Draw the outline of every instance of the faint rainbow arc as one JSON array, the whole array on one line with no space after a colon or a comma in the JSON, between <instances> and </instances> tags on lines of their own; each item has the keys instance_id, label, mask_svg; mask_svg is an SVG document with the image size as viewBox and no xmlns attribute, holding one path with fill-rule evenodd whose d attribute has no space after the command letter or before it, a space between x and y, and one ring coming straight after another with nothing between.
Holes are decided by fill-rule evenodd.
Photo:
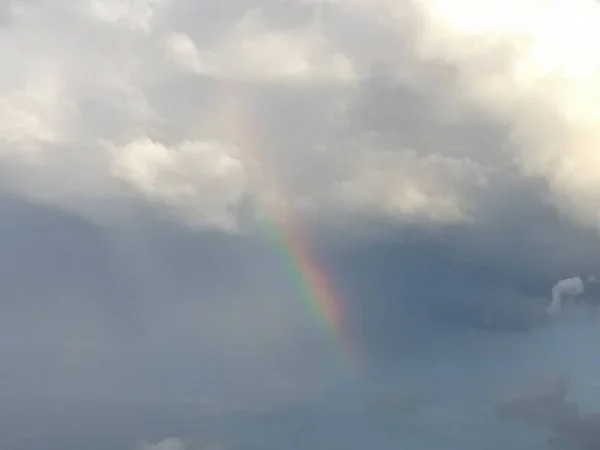
<instances>
[{"instance_id":1,"label":"faint rainbow arc","mask_svg":"<svg viewBox=\"0 0 600 450\"><path fill-rule=\"evenodd\" d=\"M216 120L216 128L226 140L235 144L240 153L239 157L250 179L250 184L259 193L276 193L278 202L260 202L259 206L264 213L265 221L275 237L281 252L285 255L293 276L305 299L309 302L311 309L319 319L323 328L334 337L347 363L357 366L358 346L348 331L348 325L344 312L344 304L337 296L325 271L313 257L310 246L302 232L296 225L296 221L286 204L287 197L274 175L277 171L269 168L265 158L260 158L259 151L261 139L252 115L248 109L242 93L228 86L227 92L217 96L216 114L212 117ZM257 173L256 162L260 162L261 173Z\"/></svg>"}]
</instances>

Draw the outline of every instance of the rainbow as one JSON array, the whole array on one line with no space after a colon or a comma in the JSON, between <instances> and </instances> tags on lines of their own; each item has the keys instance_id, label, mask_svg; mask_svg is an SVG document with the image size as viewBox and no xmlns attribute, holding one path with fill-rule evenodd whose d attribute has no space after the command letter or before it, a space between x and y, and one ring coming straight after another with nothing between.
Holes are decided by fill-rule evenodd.
<instances>
[{"instance_id":1,"label":"rainbow","mask_svg":"<svg viewBox=\"0 0 600 450\"><path fill-rule=\"evenodd\" d=\"M325 270L321 268L316 260L311 254L309 245L298 228L293 225L295 221L291 220L289 215L274 215L267 221L279 245L282 254L287 256L287 261L296 284L313 311L325 329L333 334L343 352L346 362L355 363L354 358L358 355L354 354L355 346L351 344L353 340L347 330L344 315L344 309L342 301L336 297Z\"/></svg>"},{"instance_id":2,"label":"rainbow","mask_svg":"<svg viewBox=\"0 0 600 450\"><path fill-rule=\"evenodd\" d=\"M285 258L295 283L324 329L331 334L341 350L341 354L346 362L353 366L357 363L357 348L347 329L347 323L344 316L344 304L335 294L326 272L311 253L309 243L297 225L297 221L286 206L286 197L281 186L273 175L278 172L269 168L266 159L260 155L261 141L257 124L253 123L253 116L248 109L244 95L229 85L221 90L222 94L217 96L215 113L210 125L210 133L219 130L220 138L236 145L241 153L240 157L250 178L250 182L259 196L265 193L276 194L276 202L264 201L260 204L266 225L270 230L275 243Z\"/></svg>"}]
</instances>

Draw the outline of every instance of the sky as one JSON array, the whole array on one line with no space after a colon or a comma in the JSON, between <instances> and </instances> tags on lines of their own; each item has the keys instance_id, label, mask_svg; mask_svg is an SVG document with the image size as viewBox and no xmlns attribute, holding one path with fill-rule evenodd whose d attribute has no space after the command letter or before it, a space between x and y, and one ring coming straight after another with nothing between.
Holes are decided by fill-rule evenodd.
<instances>
[{"instance_id":1,"label":"sky","mask_svg":"<svg viewBox=\"0 0 600 450\"><path fill-rule=\"evenodd\" d=\"M600 363L591 344L598 334L584 313L549 319L542 314L557 280L600 274L600 108L599 4L592 0L403 0L204 0L3 0L0 4L0 49L6 60L0 75L0 413L4 416L0 444L20 450L86 448L104 450L158 450L393 447L409 438L405 431L386 433L369 408L355 415L338 412L364 401L372 390L401 389L435 404L437 425L473 431L476 412L455 426L444 411L491 407L495 395L548 373L568 371L577 397L592 410L600 401L592 394ZM490 417L474 441L456 441L457 449L499 442ZM534 448L529 436L515 434L518 445ZM414 448L449 448L437 441ZM310 272L321 280L318 286L305 281Z\"/></svg>"}]
</instances>

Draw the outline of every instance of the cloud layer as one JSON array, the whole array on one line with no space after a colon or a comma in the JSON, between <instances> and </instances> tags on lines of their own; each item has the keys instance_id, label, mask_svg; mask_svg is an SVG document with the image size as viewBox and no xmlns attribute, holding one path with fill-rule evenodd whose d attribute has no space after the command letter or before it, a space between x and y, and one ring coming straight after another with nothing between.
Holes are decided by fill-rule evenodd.
<instances>
[{"instance_id":1,"label":"cloud layer","mask_svg":"<svg viewBox=\"0 0 600 450\"><path fill-rule=\"evenodd\" d=\"M75 5L59 2L14 0L7 11L0 44L16 62L2 75L0 113L4 117L0 131L8 187L69 207L90 201L143 202L194 226L237 228L240 207L275 197L301 212L386 217L391 220L447 223L474 220L491 194L505 183L541 176L547 183L539 198L550 197L560 210L583 224L596 226L598 206L594 144L596 132L595 92L597 63L588 43L593 41L598 6L593 2L530 2L500 6L497 1L466 3L448 9L442 1L413 1L400 6L386 1L313 4L309 2L256 3L250 8L235 2L193 5L189 2L96 0ZM472 141L487 126L496 130L491 140ZM258 173L273 178L268 185L256 180Z\"/></svg>"},{"instance_id":2,"label":"cloud layer","mask_svg":"<svg viewBox=\"0 0 600 450\"><path fill-rule=\"evenodd\" d=\"M508 137L514 148L514 157L523 176L542 176L547 180L551 194L559 207L573 218L596 227L599 207L598 170L600 166L596 151L598 113L597 109L598 83L596 75L599 65L598 57L589 47L596 34L600 11L595 1L581 1L574 3L559 1L546 2L532 1L511 5L494 2L464 2L450 7L442 2L433 1L416 3L424 25L418 33L417 53L424 61L448 61L457 71L458 85L467 100L472 102L511 128Z\"/></svg>"},{"instance_id":3,"label":"cloud layer","mask_svg":"<svg viewBox=\"0 0 600 450\"><path fill-rule=\"evenodd\" d=\"M447 338L448 328L530 332L557 279L597 273L600 162L595 147L598 140L598 59L594 47L600 7L593 1L455 1L450 8L443 0L311 2L152 0L12 0L0 13L0 47L8 62L0 75L0 359L6 368L0 387L10 401L23 396L63 402L178 401L194 398L245 401L307 395L336 383L351 383L355 375L337 360L340 344L322 320L275 225L285 219L300 231L298 244L311 250L309 262L329 280L353 331L366 350L362 361L367 371L396 365L399 359L452 353L462 346ZM178 448L173 440L146 448Z\"/></svg>"},{"instance_id":4,"label":"cloud layer","mask_svg":"<svg viewBox=\"0 0 600 450\"><path fill-rule=\"evenodd\" d=\"M333 4L315 26L315 5L299 3L282 4L272 12L263 4L249 10L235 4L213 10L165 1L135 3L96 0L73 7L64 3L15 1L11 5L11 20L3 26L2 44L19 62L3 74L1 111L6 116L1 131L9 188L71 208L80 203L137 201L155 206L193 226L235 228L239 209L251 199L261 204L275 197L299 211L373 215L411 220L452 222L465 220L472 215L472 191L485 185L486 168L480 163L437 147L433 152L410 140L409 130L376 130L366 124L355 125L363 113L356 108L377 107L371 91L377 85L401 94L408 87L396 82L397 69L392 66L392 79L367 82L378 59L365 60L357 41L344 45L341 40L355 17ZM330 36L321 22L338 19L343 20ZM303 12L306 23L284 25L297 11ZM207 26L190 28L188 13ZM267 173L269 184L259 180Z\"/></svg>"}]
</instances>

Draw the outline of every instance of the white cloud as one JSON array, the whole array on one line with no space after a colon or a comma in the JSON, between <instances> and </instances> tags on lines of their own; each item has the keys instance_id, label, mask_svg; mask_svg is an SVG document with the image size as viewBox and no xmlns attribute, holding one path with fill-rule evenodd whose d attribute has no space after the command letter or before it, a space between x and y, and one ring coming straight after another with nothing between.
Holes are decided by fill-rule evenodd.
<instances>
[{"instance_id":1,"label":"white cloud","mask_svg":"<svg viewBox=\"0 0 600 450\"><path fill-rule=\"evenodd\" d=\"M115 200L124 181L146 201L154 202L192 225L235 228L235 207L248 190L242 165L227 144L216 143L208 137L188 131L167 137L168 145L139 137L160 134L158 130L177 126L160 104L151 104L146 93L156 85L170 82L173 74L166 62L166 56L196 72L208 72L217 78L302 81L343 78L351 72L344 57L338 58L317 35L269 30L258 15L249 15L223 34L223 39L199 50L189 37L177 30L161 31L154 26L168 7L177 7L163 1L92 0L83 7L58 2L33 3L0 35L0 45L16 63L5 69L0 78L0 139L6 171L13 171L16 187L26 194L64 205L85 203L85 198ZM140 33L129 35L125 33L132 30Z\"/></svg>"},{"instance_id":2,"label":"white cloud","mask_svg":"<svg viewBox=\"0 0 600 450\"><path fill-rule=\"evenodd\" d=\"M369 152L357 153L357 157L353 160L354 168L349 177L334 187L333 194L341 203L352 210L360 210L394 219L441 222L453 222L471 219L467 197L467 190L485 187L484 171L477 164L440 155L420 156L413 150L401 150L387 151L381 150L375 153Z\"/></svg>"},{"instance_id":3,"label":"white cloud","mask_svg":"<svg viewBox=\"0 0 600 450\"><path fill-rule=\"evenodd\" d=\"M322 36L313 32L312 28L280 31L268 29L259 10L247 14L217 43L209 47L199 49L189 36L181 33L173 33L167 37L167 51L170 58L176 62L196 72L227 78L272 81L343 82L348 83L357 80L357 75L350 59L340 51L336 51Z\"/></svg>"},{"instance_id":4,"label":"white cloud","mask_svg":"<svg viewBox=\"0 0 600 450\"><path fill-rule=\"evenodd\" d=\"M541 175L549 181L555 200L562 209L578 220L593 225L600 203L600 155L596 150L600 141L599 127L600 123L600 83L597 76L600 66L600 58L593 44L600 36L600 6L592 0L567 1L563 0L544 1L532 0L515 3L467 0L449 3L438 0L424 0L412 2L424 24L417 32L416 55L423 60L450 63L457 68L460 86L467 99L512 126L512 138L517 148L516 159L525 175Z\"/></svg>"},{"instance_id":5,"label":"white cloud","mask_svg":"<svg viewBox=\"0 0 600 450\"><path fill-rule=\"evenodd\" d=\"M64 136L70 124L68 114L72 106L64 95L66 87L60 64L47 58L41 58L36 62L26 62L16 70L8 67L3 77L6 84L0 86L0 139L5 141L4 150L14 154L19 157L30 156L34 153L42 150L45 145L59 142ZM19 50L27 51L26 45ZM13 50L9 53L19 53ZM14 84L8 87L7 83Z\"/></svg>"},{"instance_id":6,"label":"white cloud","mask_svg":"<svg viewBox=\"0 0 600 450\"><path fill-rule=\"evenodd\" d=\"M454 152L443 139L435 136L440 107L432 109L432 116L418 116L424 124L380 133L385 145L370 137L370 124L361 124L358 97L371 95L362 78L376 62L384 62L391 74L391 89L429 89L423 100L441 106L445 95L482 108L499 121L510 123L519 167L524 175L542 175L548 180L559 205L580 219L595 219L600 206L600 162L596 153L599 85L594 75L600 64L589 44L596 32L593 20L598 14L595 4L582 0L576 3L527 1L509 5L501 2L456 2L451 9L443 1L423 0L400 4L386 0L327 3L323 27L276 24L265 8L248 10L231 2L229 11L218 18L196 11L199 27L211 20L211 33L193 32L181 17L194 9L184 2L93 0L79 6L58 0L49 0L24 7L0 33L0 46L14 62L0 76L0 151L18 189L60 204L69 203L65 197L137 200L152 203L192 225L236 229L237 209L247 197L268 198L279 192L291 206L309 212L315 209L362 215L382 215L391 219L444 222L472 220L478 206L477 194L494 159L483 153L505 153L507 147L493 143L477 152ZM419 82L408 67L431 64L456 66L460 89L447 94L442 87ZM238 104L247 109L247 136L220 135L211 129L212 123L235 121L234 115L222 115L220 102L239 95ZM271 178L281 181L268 192L250 177L238 151L263 159ZM384 121L400 123L411 110L401 101L388 109L378 106Z\"/></svg>"},{"instance_id":7,"label":"white cloud","mask_svg":"<svg viewBox=\"0 0 600 450\"><path fill-rule=\"evenodd\" d=\"M198 50L190 37L183 33L173 32L166 37L166 48L168 57L170 58L176 63L188 69L198 73L207 73L211 70L205 66L200 57Z\"/></svg>"},{"instance_id":8,"label":"white cloud","mask_svg":"<svg viewBox=\"0 0 600 450\"><path fill-rule=\"evenodd\" d=\"M166 0L89 0L89 6L91 14L99 20L112 24L119 25L123 25L133 30L148 34L152 31L153 23L157 12L166 2Z\"/></svg>"},{"instance_id":9,"label":"white cloud","mask_svg":"<svg viewBox=\"0 0 600 450\"><path fill-rule=\"evenodd\" d=\"M223 450L226 448L222 445L211 442L205 442L200 445L190 445L181 439L174 437L170 437L159 442L153 443L146 441L142 441L137 444L136 450L186 450L190 449L207 450Z\"/></svg>"},{"instance_id":10,"label":"white cloud","mask_svg":"<svg viewBox=\"0 0 600 450\"><path fill-rule=\"evenodd\" d=\"M552 300L545 310L548 314L553 315L561 312L565 301L571 299L571 300L583 294L585 290L585 285L583 280L578 276L561 280L552 287Z\"/></svg>"},{"instance_id":11,"label":"white cloud","mask_svg":"<svg viewBox=\"0 0 600 450\"><path fill-rule=\"evenodd\" d=\"M173 208L185 219L194 224L205 224L214 225L229 229L235 228L235 220L230 211L243 197L247 188L246 177L242 163L235 155L235 149L228 149L217 143L186 141L172 148L145 138L131 142L120 149L115 150L112 167L113 173L150 200L159 202Z\"/></svg>"},{"instance_id":12,"label":"white cloud","mask_svg":"<svg viewBox=\"0 0 600 450\"><path fill-rule=\"evenodd\" d=\"M145 441L138 443L137 450L185 450L188 448L185 443L185 442L178 438L172 438L168 438L155 444Z\"/></svg>"}]
</instances>

